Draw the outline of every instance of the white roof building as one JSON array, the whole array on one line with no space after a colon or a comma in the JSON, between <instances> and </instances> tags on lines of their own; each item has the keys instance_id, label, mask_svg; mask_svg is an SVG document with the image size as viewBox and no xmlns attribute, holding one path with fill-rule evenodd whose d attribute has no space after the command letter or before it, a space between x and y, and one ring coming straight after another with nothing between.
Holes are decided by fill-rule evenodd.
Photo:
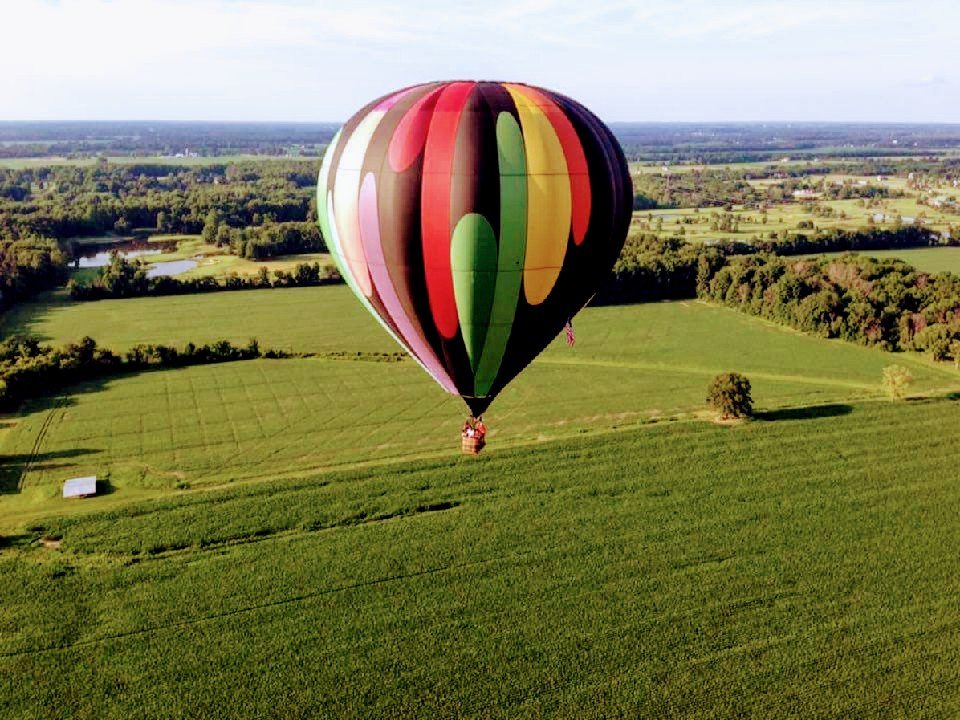
<instances>
[{"instance_id":1,"label":"white roof building","mask_svg":"<svg viewBox=\"0 0 960 720\"><path fill-rule=\"evenodd\" d=\"M79 498L92 496L96 494L96 476L74 478L66 481L63 486L63 498Z\"/></svg>"}]
</instances>

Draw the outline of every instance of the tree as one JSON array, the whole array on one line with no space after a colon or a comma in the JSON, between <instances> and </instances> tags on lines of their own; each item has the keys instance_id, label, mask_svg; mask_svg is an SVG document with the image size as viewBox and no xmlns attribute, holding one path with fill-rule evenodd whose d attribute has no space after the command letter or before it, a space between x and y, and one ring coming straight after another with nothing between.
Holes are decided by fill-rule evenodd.
<instances>
[{"instance_id":1,"label":"tree","mask_svg":"<svg viewBox=\"0 0 960 720\"><path fill-rule=\"evenodd\" d=\"M892 401L901 400L905 397L908 389L913 379L912 375L908 369L899 365L892 365L884 368L883 371L881 384L885 392Z\"/></svg>"},{"instance_id":2,"label":"tree","mask_svg":"<svg viewBox=\"0 0 960 720\"><path fill-rule=\"evenodd\" d=\"M215 210L210 210L207 214L203 225L202 234L203 241L208 244L213 244L216 242L218 230L220 222L219 216Z\"/></svg>"},{"instance_id":3,"label":"tree","mask_svg":"<svg viewBox=\"0 0 960 720\"><path fill-rule=\"evenodd\" d=\"M954 340L950 342L949 349L949 355L954 359L955 368L960 369L960 340Z\"/></svg>"},{"instance_id":4,"label":"tree","mask_svg":"<svg viewBox=\"0 0 960 720\"><path fill-rule=\"evenodd\" d=\"M928 351L931 357L934 361L945 361L950 357L951 351L951 342L946 338L936 338L931 341L928 347Z\"/></svg>"},{"instance_id":5,"label":"tree","mask_svg":"<svg viewBox=\"0 0 960 720\"><path fill-rule=\"evenodd\" d=\"M722 419L748 417L753 413L753 403L751 395L751 383L746 377L738 373L731 372L717 375L709 385L706 399L709 404L720 412Z\"/></svg>"}]
</instances>

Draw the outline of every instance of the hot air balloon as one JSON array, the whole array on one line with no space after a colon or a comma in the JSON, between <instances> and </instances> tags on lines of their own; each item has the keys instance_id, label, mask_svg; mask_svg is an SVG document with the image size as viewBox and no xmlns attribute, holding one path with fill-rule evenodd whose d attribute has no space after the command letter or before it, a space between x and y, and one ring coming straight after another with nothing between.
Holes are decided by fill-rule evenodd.
<instances>
[{"instance_id":1,"label":"hot air balloon","mask_svg":"<svg viewBox=\"0 0 960 720\"><path fill-rule=\"evenodd\" d=\"M362 304L445 391L461 396L475 417L483 413L501 390L539 354L590 299L611 270L625 239L632 212L632 185L625 158L610 130L594 115L569 97L520 83L455 81L426 83L394 92L368 104L345 123L326 151L318 178L317 203L321 232L342 275Z\"/></svg>"}]
</instances>

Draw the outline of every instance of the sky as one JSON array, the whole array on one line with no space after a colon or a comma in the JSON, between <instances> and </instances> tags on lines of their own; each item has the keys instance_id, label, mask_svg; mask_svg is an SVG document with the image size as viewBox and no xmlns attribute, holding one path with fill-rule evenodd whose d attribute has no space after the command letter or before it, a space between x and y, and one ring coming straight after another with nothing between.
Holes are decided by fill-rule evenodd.
<instances>
[{"instance_id":1,"label":"sky","mask_svg":"<svg viewBox=\"0 0 960 720\"><path fill-rule=\"evenodd\" d=\"M960 122L960 3L953 0L560 0L200 0L5 0L0 48L0 120L121 120L342 121L370 100L397 88L430 80L470 78L520 81L546 87L577 98L606 121L839 121Z\"/></svg>"}]
</instances>

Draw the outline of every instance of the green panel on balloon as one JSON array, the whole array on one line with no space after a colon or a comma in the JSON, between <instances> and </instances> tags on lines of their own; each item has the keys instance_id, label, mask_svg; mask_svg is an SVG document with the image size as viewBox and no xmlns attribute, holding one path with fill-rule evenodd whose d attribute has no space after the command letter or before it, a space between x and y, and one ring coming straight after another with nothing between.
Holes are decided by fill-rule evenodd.
<instances>
[{"instance_id":1,"label":"green panel on balloon","mask_svg":"<svg viewBox=\"0 0 960 720\"><path fill-rule=\"evenodd\" d=\"M458 317L467 353L474 371L477 367L486 336L493 303L497 272L497 244L493 228L484 216L470 212L461 218L454 229L451 244L451 264Z\"/></svg>"},{"instance_id":2,"label":"green panel on balloon","mask_svg":"<svg viewBox=\"0 0 960 720\"><path fill-rule=\"evenodd\" d=\"M527 212L527 191L526 162L523 137L519 124L511 113L501 112L496 124L500 179L500 228L498 270L490 323L479 365L476 369L475 383L477 395L486 395L497 377L511 332L519 298L523 274Z\"/></svg>"}]
</instances>

